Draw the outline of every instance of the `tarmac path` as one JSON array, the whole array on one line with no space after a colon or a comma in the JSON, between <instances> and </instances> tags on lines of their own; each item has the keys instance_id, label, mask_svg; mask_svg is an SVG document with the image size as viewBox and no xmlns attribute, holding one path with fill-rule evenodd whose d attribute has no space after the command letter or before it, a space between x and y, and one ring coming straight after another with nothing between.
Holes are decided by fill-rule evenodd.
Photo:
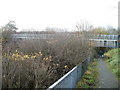
<instances>
[{"instance_id":1,"label":"tarmac path","mask_svg":"<svg viewBox=\"0 0 120 90\"><path fill-rule=\"evenodd\" d=\"M97 59L99 60L98 63L98 74L99 72L98 77L98 86L97 84L98 88L118 88L118 80L116 76L117 75L115 75L111 72L112 71L108 69L110 68L108 68L106 63L101 59Z\"/></svg>"}]
</instances>

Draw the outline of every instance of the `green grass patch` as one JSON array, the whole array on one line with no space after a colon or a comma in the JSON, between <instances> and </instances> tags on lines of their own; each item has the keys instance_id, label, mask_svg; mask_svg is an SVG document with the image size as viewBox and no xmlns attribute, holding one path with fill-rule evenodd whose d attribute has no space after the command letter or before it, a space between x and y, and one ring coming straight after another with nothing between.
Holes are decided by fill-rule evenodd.
<instances>
[{"instance_id":1,"label":"green grass patch","mask_svg":"<svg viewBox=\"0 0 120 90\"><path fill-rule=\"evenodd\" d=\"M120 49L120 48L116 48L118 49L113 49L109 51L104 54L106 58L105 59L105 60L108 64L109 68L111 69L113 73L117 75L118 78L120 78L120 72L119 74L120 67L118 67L120 63L119 57Z\"/></svg>"},{"instance_id":2,"label":"green grass patch","mask_svg":"<svg viewBox=\"0 0 120 90\"><path fill-rule=\"evenodd\" d=\"M96 87L96 83L97 75L98 73L96 69L97 69L97 60L94 60L88 67L88 69L85 73L80 81L78 82L76 87L79 88L92 88Z\"/></svg>"}]
</instances>

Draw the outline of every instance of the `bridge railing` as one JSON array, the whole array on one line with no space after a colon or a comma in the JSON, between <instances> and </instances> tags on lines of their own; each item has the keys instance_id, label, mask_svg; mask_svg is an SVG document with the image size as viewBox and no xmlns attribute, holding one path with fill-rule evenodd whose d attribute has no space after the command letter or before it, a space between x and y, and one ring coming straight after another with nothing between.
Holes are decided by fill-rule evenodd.
<instances>
[{"instance_id":1,"label":"bridge railing","mask_svg":"<svg viewBox=\"0 0 120 90\"><path fill-rule=\"evenodd\" d=\"M118 40L118 35L91 35L91 39L107 39L114 40Z\"/></svg>"},{"instance_id":2,"label":"bridge railing","mask_svg":"<svg viewBox=\"0 0 120 90\"><path fill-rule=\"evenodd\" d=\"M47 89L48 90L56 88L75 88L77 83L81 78L87 69L88 65L93 59L91 58L89 58L87 59L81 63L77 66L75 67L70 71L62 77Z\"/></svg>"}]
</instances>

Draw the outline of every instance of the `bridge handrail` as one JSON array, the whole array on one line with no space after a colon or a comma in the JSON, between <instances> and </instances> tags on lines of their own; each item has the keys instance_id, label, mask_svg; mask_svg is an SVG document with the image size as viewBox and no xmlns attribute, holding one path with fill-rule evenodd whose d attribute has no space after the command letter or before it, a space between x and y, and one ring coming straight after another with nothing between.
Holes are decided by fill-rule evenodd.
<instances>
[{"instance_id":1,"label":"bridge handrail","mask_svg":"<svg viewBox=\"0 0 120 90\"><path fill-rule=\"evenodd\" d=\"M118 40L119 35L103 35L97 34L99 35L91 35L91 39L107 39Z\"/></svg>"}]
</instances>

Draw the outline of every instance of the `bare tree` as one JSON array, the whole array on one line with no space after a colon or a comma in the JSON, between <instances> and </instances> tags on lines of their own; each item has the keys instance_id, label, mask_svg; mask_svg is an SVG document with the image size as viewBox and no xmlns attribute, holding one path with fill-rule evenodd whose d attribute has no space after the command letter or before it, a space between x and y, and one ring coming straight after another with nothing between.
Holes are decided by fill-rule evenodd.
<instances>
[{"instance_id":1,"label":"bare tree","mask_svg":"<svg viewBox=\"0 0 120 90\"><path fill-rule=\"evenodd\" d=\"M7 40L8 39L10 39L11 35L11 34L15 33L18 28L16 27L16 23L13 21L9 21L6 25L1 28L2 32L2 34L3 38Z\"/></svg>"},{"instance_id":2,"label":"bare tree","mask_svg":"<svg viewBox=\"0 0 120 90\"><path fill-rule=\"evenodd\" d=\"M14 43L12 39L12 34L14 34L18 28L16 27L16 23L13 21L9 21L5 26L1 27L2 35L3 41L2 39L2 44L3 52L6 51L10 51L7 49L9 49L13 46L14 47L16 46L10 45Z\"/></svg>"},{"instance_id":3,"label":"bare tree","mask_svg":"<svg viewBox=\"0 0 120 90\"><path fill-rule=\"evenodd\" d=\"M84 41L88 41L88 40L90 37L92 33L89 32L92 30L93 30L93 26L89 23L86 21L82 21L82 19L80 23L77 23L76 27L78 32L79 32L79 36L81 36L83 45L85 44L83 43L88 43Z\"/></svg>"},{"instance_id":4,"label":"bare tree","mask_svg":"<svg viewBox=\"0 0 120 90\"><path fill-rule=\"evenodd\" d=\"M77 23L76 28L77 26L77 30L81 32L84 31L88 31L92 29L93 27L89 22L85 21L82 21L81 19L80 23Z\"/></svg>"}]
</instances>

